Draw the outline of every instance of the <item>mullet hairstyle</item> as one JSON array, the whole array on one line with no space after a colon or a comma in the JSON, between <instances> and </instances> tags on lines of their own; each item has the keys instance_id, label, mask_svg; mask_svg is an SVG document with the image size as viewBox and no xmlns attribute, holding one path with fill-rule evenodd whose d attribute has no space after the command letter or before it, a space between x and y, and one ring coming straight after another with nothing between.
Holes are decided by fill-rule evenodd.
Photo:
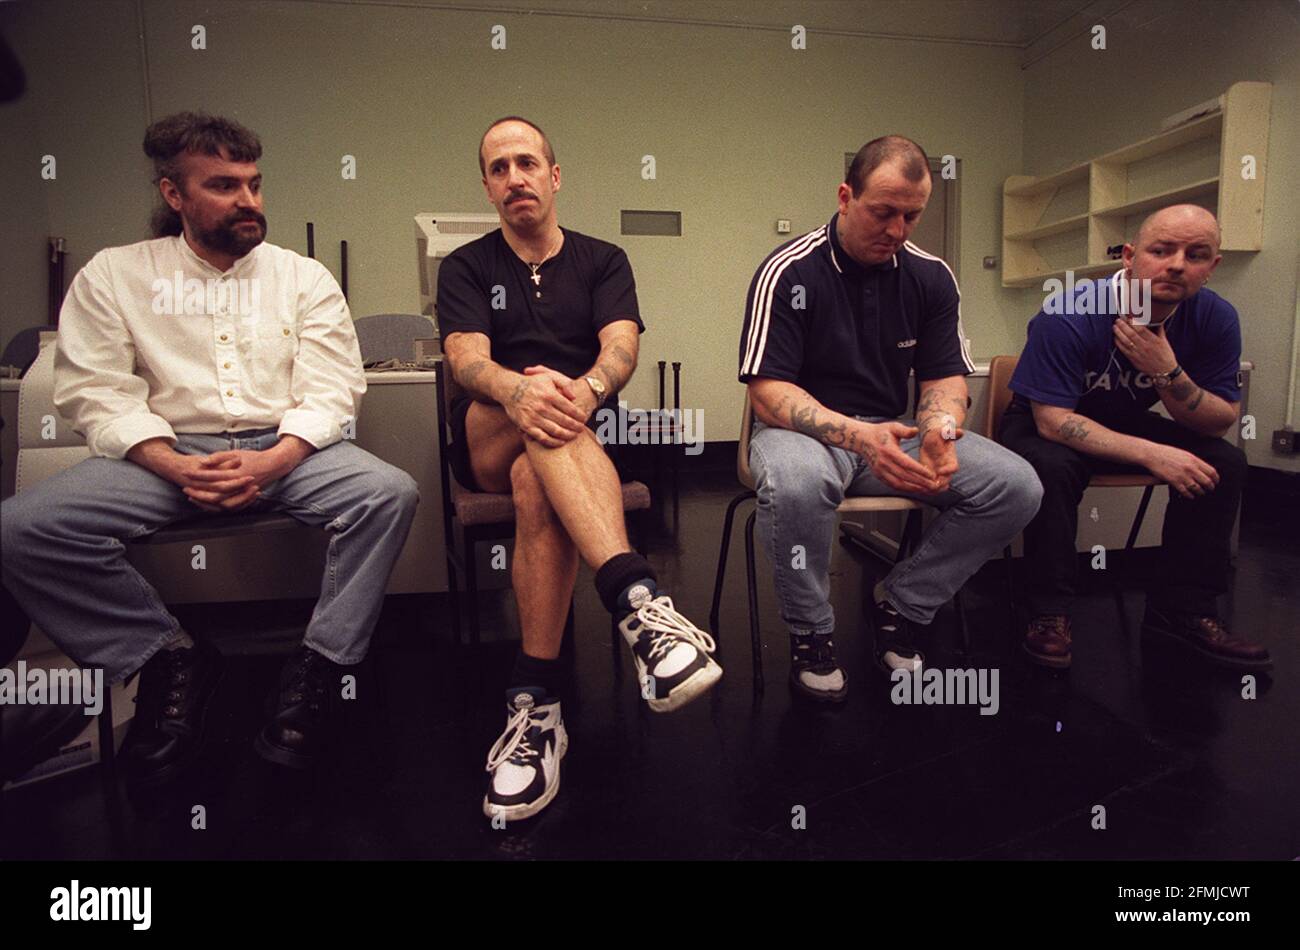
<instances>
[{"instance_id":1,"label":"mullet hairstyle","mask_svg":"<svg viewBox=\"0 0 1300 950\"><path fill-rule=\"evenodd\" d=\"M153 183L156 187L165 178L170 179L184 193L185 187L180 158L187 153L224 156L236 162L255 162L262 155L262 146L257 135L237 122L223 117L187 111L171 115L157 121L148 127L143 142L143 151L152 160L154 171ZM152 213L150 225L153 237L180 236L183 232L181 216L164 201Z\"/></svg>"}]
</instances>

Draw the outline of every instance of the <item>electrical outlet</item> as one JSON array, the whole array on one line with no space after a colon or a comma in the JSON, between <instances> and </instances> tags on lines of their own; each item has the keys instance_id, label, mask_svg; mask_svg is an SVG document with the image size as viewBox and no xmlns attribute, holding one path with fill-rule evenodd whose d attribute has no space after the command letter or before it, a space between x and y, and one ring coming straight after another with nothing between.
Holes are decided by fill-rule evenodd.
<instances>
[{"instance_id":1,"label":"electrical outlet","mask_svg":"<svg viewBox=\"0 0 1300 950\"><path fill-rule=\"evenodd\" d=\"M791 232L791 221L788 219L778 219L777 224L777 234L787 234Z\"/></svg>"},{"instance_id":2,"label":"electrical outlet","mask_svg":"<svg viewBox=\"0 0 1300 950\"><path fill-rule=\"evenodd\" d=\"M1292 430L1280 429L1274 431L1272 437L1272 447L1275 453L1282 454L1295 454L1297 450L1297 438L1300 434Z\"/></svg>"}]
</instances>

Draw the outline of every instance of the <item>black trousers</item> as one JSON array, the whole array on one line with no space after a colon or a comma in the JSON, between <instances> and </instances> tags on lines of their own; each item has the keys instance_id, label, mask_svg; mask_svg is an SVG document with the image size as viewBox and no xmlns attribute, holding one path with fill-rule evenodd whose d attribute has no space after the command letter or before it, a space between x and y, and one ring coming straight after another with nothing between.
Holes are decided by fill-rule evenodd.
<instances>
[{"instance_id":1,"label":"black trousers","mask_svg":"<svg viewBox=\"0 0 1300 950\"><path fill-rule=\"evenodd\" d=\"M1181 448L1201 458L1217 471L1220 484L1213 490L1190 501L1171 489L1163 529L1159 578L1147 592L1151 606L1205 615L1216 614L1216 597L1227 591L1230 539L1247 473L1247 459L1240 448L1222 439L1200 435L1150 410L1097 421L1114 431ZM1039 512L1023 532L1029 585L1025 597L1031 615L1069 614L1076 587L1077 564L1076 543L1079 505L1092 474L1143 471L1088 456L1039 435L1031 412L1012 406L1003 418L999 440L1032 464L1045 490Z\"/></svg>"}]
</instances>

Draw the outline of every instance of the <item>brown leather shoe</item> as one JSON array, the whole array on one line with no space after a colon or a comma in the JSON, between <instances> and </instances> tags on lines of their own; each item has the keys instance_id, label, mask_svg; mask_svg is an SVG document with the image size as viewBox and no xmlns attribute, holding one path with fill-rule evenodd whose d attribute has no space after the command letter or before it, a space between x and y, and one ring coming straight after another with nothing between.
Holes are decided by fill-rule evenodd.
<instances>
[{"instance_id":1,"label":"brown leather shoe","mask_svg":"<svg viewBox=\"0 0 1300 950\"><path fill-rule=\"evenodd\" d=\"M1068 669L1072 663L1071 642L1072 635L1069 618L1064 615L1043 615L1032 618L1028 626L1026 635L1022 645L1024 650L1033 662L1043 666L1055 669Z\"/></svg>"},{"instance_id":2,"label":"brown leather shoe","mask_svg":"<svg viewBox=\"0 0 1300 950\"><path fill-rule=\"evenodd\" d=\"M1272 668L1271 658L1265 646L1231 633L1221 621L1213 616L1200 616L1156 609L1148 606L1143 621L1143 632L1161 636L1193 649L1206 659L1218 665L1234 669L1255 670L1267 670Z\"/></svg>"}]
</instances>

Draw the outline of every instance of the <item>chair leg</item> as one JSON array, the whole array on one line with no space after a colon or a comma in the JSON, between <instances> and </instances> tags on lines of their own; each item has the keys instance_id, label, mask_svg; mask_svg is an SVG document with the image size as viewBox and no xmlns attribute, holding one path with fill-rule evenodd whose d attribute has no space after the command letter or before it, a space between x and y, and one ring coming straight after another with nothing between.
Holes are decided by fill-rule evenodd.
<instances>
[{"instance_id":1,"label":"chair leg","mask_svg":"<svg viewBox=\"0 0 1300 950\"><path fill-rule=\"evenodd\" d=\"M1147 485L1145 488L1127 538L1124 549L1127 559L1134 549L1153 491L1154 486ZM1120 622L1126 640L1131 639L1132 635L1128 620L1123 597L1123 592L1118 574L1112 572L1111 577L1112 592Z\"/></svg>"},{"instance_id":2,"label":"chair leg","mask_svg":"<svg viewBox=\"0 0 1300 950\"><path fill-rule=\"evenodd\" d=\"M746 558L749 616L750 624L754 690L756 694L762 694L764 687L762 668L762 649L758 608L754 533L756 514L756 510L748 516L745 530Z\"/></svg>"},{"instance_id":3,"label":"chair leg","mask_svg":"<svg viewBox=\"0 0 1300 950\"><path fill-rule=\"evenodd\" d=\"M451 601L452 627L455 640L458 645L463 644L461 622L461 608L458 576L451 556L446 559L446 566L449 592Z\"/></svg>"},{"instance_id":4,"label":"chair leg","mask_svg":"<svg viewBox=\"0 0 1300 950\"><path fill-rule=\"evenodd\" d=\"M1014 567L1014 562L1011 545L1007 545L1003 552L1003 559L1006 570L1008 600L1008 621L1013 650L1018 635L1017 626L1017 608L1015 596Z\"/></svg>"},{"instance_id":5,"label":"chair leg","mask_svg":"<svg viewBox=\"0 0 1300 950\"><path fill-rule=\"evenodd\" d=\"M1128 536L1125 546L1126 551L1132 550L1139 534L1153 491L1154 486L1146 486Z\"/></svg>"},{"instance_id":6,"label":"chair leg","mask_svg":"<svg viewBox=\"0 0 1300 950\"><path fill-rule=\"evenodd\" d=\"M965 608L960 589L954 595L954 605L957 615L959 628L962 656L967 657L971 656L971 641Z\"/></svg>"},{"instance_id":7,"label":"chair leg","mask_svg":"<svg viewBox=\"0 0 1300 950\"><path fill-rule=\"evenodd\" d=\"M734 497L727 507L721 537L713 595L709 617L712 632L717 633L720 606L729 550L731 534L736 510L741 503L757 496L751 491L747 491Z\"/></svg>"},{"instance_id":8,"label":"chair leg","mask_svg":"<svg viewBox=\"0 0 1300 950\"><path fill-rule=\"evenodd\" d=\"M102 774L106 781L111 781L115 774L115 748L113 722L112 690L106 684L103 688L103 708L97 718L98 735L100 747Z\"/></svg>"},{"instance_id":9,"label":"chair leg","mask_svg":"<svg viewBox=\"0 0 1300 950\"><path fill-rule=\"evenodd\" d=\"M480 641L479 607L477 579L476 544L465 536L464 541L467 597L468 601L470 640L471 645L478 646Z\"/></svg>"}]
</instances>

